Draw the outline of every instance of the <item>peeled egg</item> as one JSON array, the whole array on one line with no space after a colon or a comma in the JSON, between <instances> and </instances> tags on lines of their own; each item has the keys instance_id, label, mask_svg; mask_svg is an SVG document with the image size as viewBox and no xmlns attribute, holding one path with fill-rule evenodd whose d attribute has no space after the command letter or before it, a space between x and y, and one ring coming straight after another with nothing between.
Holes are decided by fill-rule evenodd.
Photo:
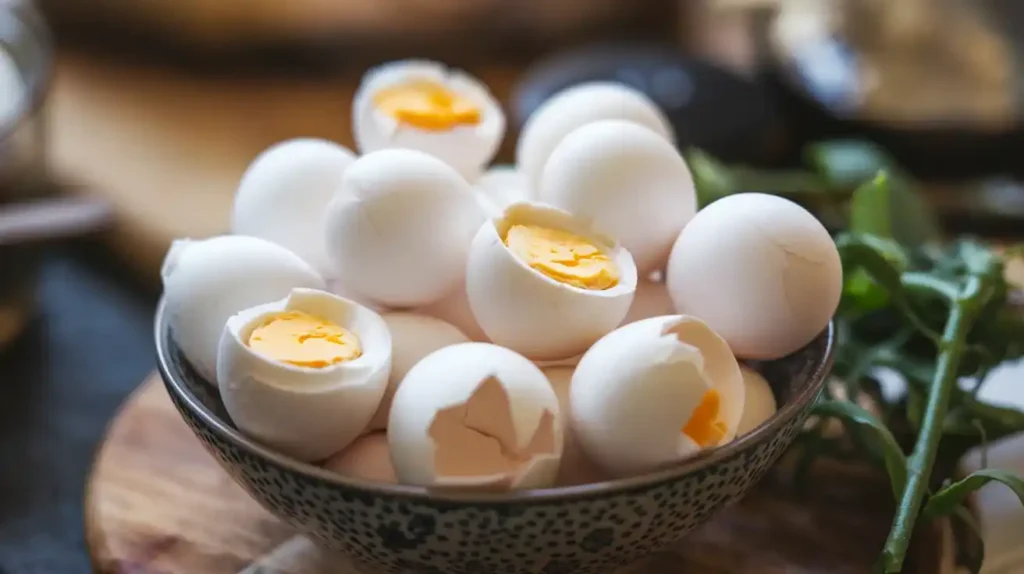
<instances>
[{"instance_id":1,"label":"peeled egg","mask_svg":"<svg viewBox=\"0 0 1024 574\"><path fill-rule=\"evenodd\" d=\"M485 343L464 343L446 347L427 356L411 369L396 392L390 414L387 433L396 474L402 483L454 489L497 491L551 486L555 481L562 453L563 433L557 396L542 371L527 359L508 349Z\"/></svg>"},{"instance_id":2,"label":"peeled egg","mask_svg":"<svg viewBox=\"0 0 1024 574\"><path fill-rule=\"evenodd\" d=\"M165 257L161 271L165 308L174 341L189 362L203 378L212 383L216 381L216 361L219 338L229 317L245 308L279 299L287 295L292 288L300 287L325 289L324 280L309 264L288 249L260 238L245 236L219 236L203 240L175 239Z\"/></svg>"},{"instance_id":3,"label":"peeled egg","mask_svg":"<svg viewBox=\"0 0 1024 574\"><path fill-rule=\"evenodd\" d=\"M277 143L258 155L245 171L235 195L232 220L232 230L235 234L259 237L286 247L304 259L326 277L334 276L325 248L324 213L332 195L340 189L343 173L356 157L350 150L329 141L309 138L300 138Z\"/></svg>"},{"instance_id":4,"label":"peeled egg","mask_svg":"<svg viewBox=\"0 0 1024 574\"><path fill-rule=\"evenodd\" d=\"M359 158L345 172L340 193L336 194L328 208L326 219L327 251L344 285L382 305L394 308L414 307L434 303L460 286L465 273L466 258L471 240L485 217L469 184L450 167L434 157L414 150L389 149L370 153Z\"/></svg>"},{"instance_id":5,"label":"peeled egg","mask_svg":"<svg viewBox=\"0 0 1024 574\"><path fill-rule=\"evenodd\" d=\"M777 410L776 400L773 392L769 384L760 373L742 364L740 368L745 388L745 398L743 414L737 428L737 436L748 433L772 416Z\"/></svg>"},{"instance_id":6,"label":"peeled egg","mask_svg":"<svg viewBox=\"0 0 1024 574\"><path fill-rule=\"evenodd\" d=\"M776 359L787 355L806 345L826 328L839 303L843 284L841 261L834 243L827 230L813 215L795 203L777 196L759 193L742 193L720 199L701 210L680 234L673 248L667 270L667 285L677 311L700 318L727 341L737 356L750 359Z\"/></svg>"},{"instance_id":7,"label":"peeled egg","mask_svg":"<svg viewBox=\"0 0 1024 574\"><path fill-rule=\"evenodd\" d=\"M387 390L370 424L370 429L383 429L387 427L387 419L395 391L410 369L420 360L431 353L447 346L470 341L466 335L450 324L432 317L411 313L390 313L382 316L391 334L392 345L391 368Z\"/></svg>"},{"instance_id":8,"label":"peeled egg","mask_svg":"<svg viewBox=\"0 0 1024 574\"><path fill-rule=\"evenodd\" d=\"M534 187L538 184L551 154L565 136L579 127L598 120L619 119L633 122L653 130L670 143L674 142L673 129L665 116L655 103L640 91L620 83L599 81L583 83L566 89L548 99L528 118L523 127L516 148L516 163Z\"/></svg>"},{"instance_id":9,"label":"peeled egg","mask_svg":"<svg viewBox=\"0 0 1024 574\"><path fill-rule=\"evenodd\" d=\"M588 221L551 207L538 204L518 203L511 205L499 216L482 225L471 246L466 275L466 291L472 312L489 340L538 361L563 359L582 353L594 342L620 324L628 311L636 287L637 273L631 255L608 237L595 230Z\"/></svg>"},{"instance_id":10,"label":"peeled egg","mask_svg":"<svg viewBox=\"0 0 1024 574\"><path fill-rule=\"evenodd\" d=\"M469 180L475 179L495 155L505 133L505 117L500 105L484 84L462 71L451 69L440 63L422 60L404 60L385 64L369 71L363 79L354 99L353 114L354 137L361 152L366 153L389 148L408 148L428 153L444 161Z\"/></svg>"},{"instance_id":11,"label":"peeled egg","mask_svg":"<svg viewBox=\"0 0 1024 574\"><path fill-rule=\"evenodd\" d=\"M580 447L571 426L571 403L569 398L571 381L574 371L574 367L552 367L543 369L544 373L548 378L559 400L564 436L562 457L556 482L556 486L567 486L600 482L609 478L605 472L586 456Z\"/></svg>"},{"instance_id":12,"label":"peeled egg","mask_svg":"<svg viewBox=\"0 0 1024 574\"><path fill-rule=\"evenodd\" d=\"M692 455L703 449L725 444L734 438L744 409L744 385L738 364L724 340L698 319L677 315L651 318L628 324L608 334L589 349L576 368L570 387L571 413L574 433L587 455L609 473L622 477L651 471Z\"/></svg>"},{"instance_id":13,"label":"peeled egg","mask_svg":"<svg viewBox=\"0 0 1024 574\"><path fill-rule=\"evenodd\" d=\"M237 427L248 436L301 461L320 461L342 450L364 431L376 410L387 386L391 363L392 341L387 325L378 314L354 302L323 291L294 288L287 298L255 306L236 314L227 321L220 343L217 366L219 387L226 410Z\"/></svg>"},{"instance_id":14,"label":"peeled egg","mask_svg":"<svg viewBox=\"0 0 1024 574\"><path fill-rule=\"evenodd\" d=\"M663 268L675 239L698 209L692 176L682 156L664 136L639 124L623 120L602 120L589 123L566 135L551 153L539 183L539 200L579 216L592 219L596 225L617 239L632 255L641 273Z\"/></svg>"},{"instance_id":15,"label":"peeled egg","mask_svg":"<svg viewBox=\"0 0 1024 574\"><path fill-rule=\"evenodd\" d=\"M529 183L525 175L514 166L495 166L486 171L474 184L474 188L492 210L500 211L506 208L509 204L529 200L531 195Z\"/></svg>"},{"instance_id":16,"label":"peeled egg","mask_svg":"<svg viewBox=\"0 0 1024 574\"><path fill-rule=\"evenodd\" d=\"M390 458L390 450L385 432L378 431L365 434L357 438L345 449L329 458L324 464L324 468L339 475L370 481L391 484L398 483Z\"/></svg>"}]
</instances>

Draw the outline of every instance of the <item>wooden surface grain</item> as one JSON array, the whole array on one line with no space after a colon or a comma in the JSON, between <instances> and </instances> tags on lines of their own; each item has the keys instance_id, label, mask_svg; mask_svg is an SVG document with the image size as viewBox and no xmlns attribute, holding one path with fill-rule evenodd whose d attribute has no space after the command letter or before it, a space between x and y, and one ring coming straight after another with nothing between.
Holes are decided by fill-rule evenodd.
<instances>
[{"instance_id":1,"label":"wooden surface grain","mask_svg":"<svg viewBox=\"0 0 1024 574\"><path fill-rule=\"evenodd\" d=\"M154 375L135 392L111 423L89 479L85 508L87 545L97 572L104 574L223 574L260 572L264 574L357 574L344 557L325 552L277 521L242 491L205 451L175 411L159 379ZM676 547L623 570L620 574L673 574L679 572L699 572L703 574L775 574L799 572L805 574L857 574L868 571L888 531L891 512L886 502L892 499L885 482L870 474L822 475L808 491L799 493L775 480L767 480L739 504L727 510ZM939 567L943 547L938 532L929 530L917 543L909 573L947 572Z\"/></svg>"}]
</instances>

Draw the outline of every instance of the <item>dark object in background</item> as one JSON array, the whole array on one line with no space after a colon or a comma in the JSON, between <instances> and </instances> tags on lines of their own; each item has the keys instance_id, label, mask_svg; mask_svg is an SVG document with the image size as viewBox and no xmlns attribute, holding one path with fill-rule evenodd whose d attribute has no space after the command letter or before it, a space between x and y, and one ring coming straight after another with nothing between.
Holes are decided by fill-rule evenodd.
<instances>
[{"instance_id":1,"label":"dark object in background","mask_svg":"<svg viewBox=\"0 0 1024 574\"><path fill-rule=\"evenodd\" d=\"M673 47L617 44L601 44L565 52L541 61L524 74L512 96L512 120L518 129L526 118L544 101L559 90L584 82L601 80L623 82L647 94L664 110L674 127L680 149L698 147L725 161L762 166L777 165L791 159L795 149L775 104L769 86L744 78L713 64L684 56Z\"/></svg>"}]
</instances>

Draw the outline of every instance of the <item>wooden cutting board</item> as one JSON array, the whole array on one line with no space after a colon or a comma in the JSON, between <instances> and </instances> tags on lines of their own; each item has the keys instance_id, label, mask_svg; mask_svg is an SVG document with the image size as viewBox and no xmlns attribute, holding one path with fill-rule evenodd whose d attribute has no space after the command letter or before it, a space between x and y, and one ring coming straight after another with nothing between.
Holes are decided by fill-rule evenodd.
<instances>
[{"instance_id":1,"label":"wooden cutting board","mask_svg":"<svg viewBox=\"0 0 1024 574\"><path fill-rule=\"evenodd\" d=\"M155 374L134 393L111 423L89 478L85 506L86 540L96 573L104 574L358 574L344 557L324 552L267 513L241 490L205 451L176 412ZM888 531L892 511L886 507L892 496L885 481L872 474L832 471L815 478L813 487L800 495L769 478L738 505L726 510L675 548L651 557L616 574L673 574L684 571L705 574L866 574ZM953 547L948 529L933 528L916 537L907 573L952 573L948 560Z\"/></svg>"}]
</instances>

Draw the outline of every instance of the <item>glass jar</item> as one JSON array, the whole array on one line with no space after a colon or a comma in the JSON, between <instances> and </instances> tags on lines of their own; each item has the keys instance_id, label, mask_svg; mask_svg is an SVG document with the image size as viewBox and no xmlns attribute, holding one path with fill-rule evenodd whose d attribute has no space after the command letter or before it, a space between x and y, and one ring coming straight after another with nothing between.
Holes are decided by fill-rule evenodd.
<instances>
[{"instance_id":1,"label":"glass jar","mask_svg":"<svg viewBox=\"0 0 1024 574\"><path fill-rule=\"evenodd\" d=\"M0 0L0 210L7 204L40 198L49 194L52 187L47 176L45 119L44 104L50 83L53 61L51 36L41 14L30 0ZM0 349L4 348L22 332L36 310L36 289L41 258L40 246L0 244Z\"/></svg>"}]
</instances>

